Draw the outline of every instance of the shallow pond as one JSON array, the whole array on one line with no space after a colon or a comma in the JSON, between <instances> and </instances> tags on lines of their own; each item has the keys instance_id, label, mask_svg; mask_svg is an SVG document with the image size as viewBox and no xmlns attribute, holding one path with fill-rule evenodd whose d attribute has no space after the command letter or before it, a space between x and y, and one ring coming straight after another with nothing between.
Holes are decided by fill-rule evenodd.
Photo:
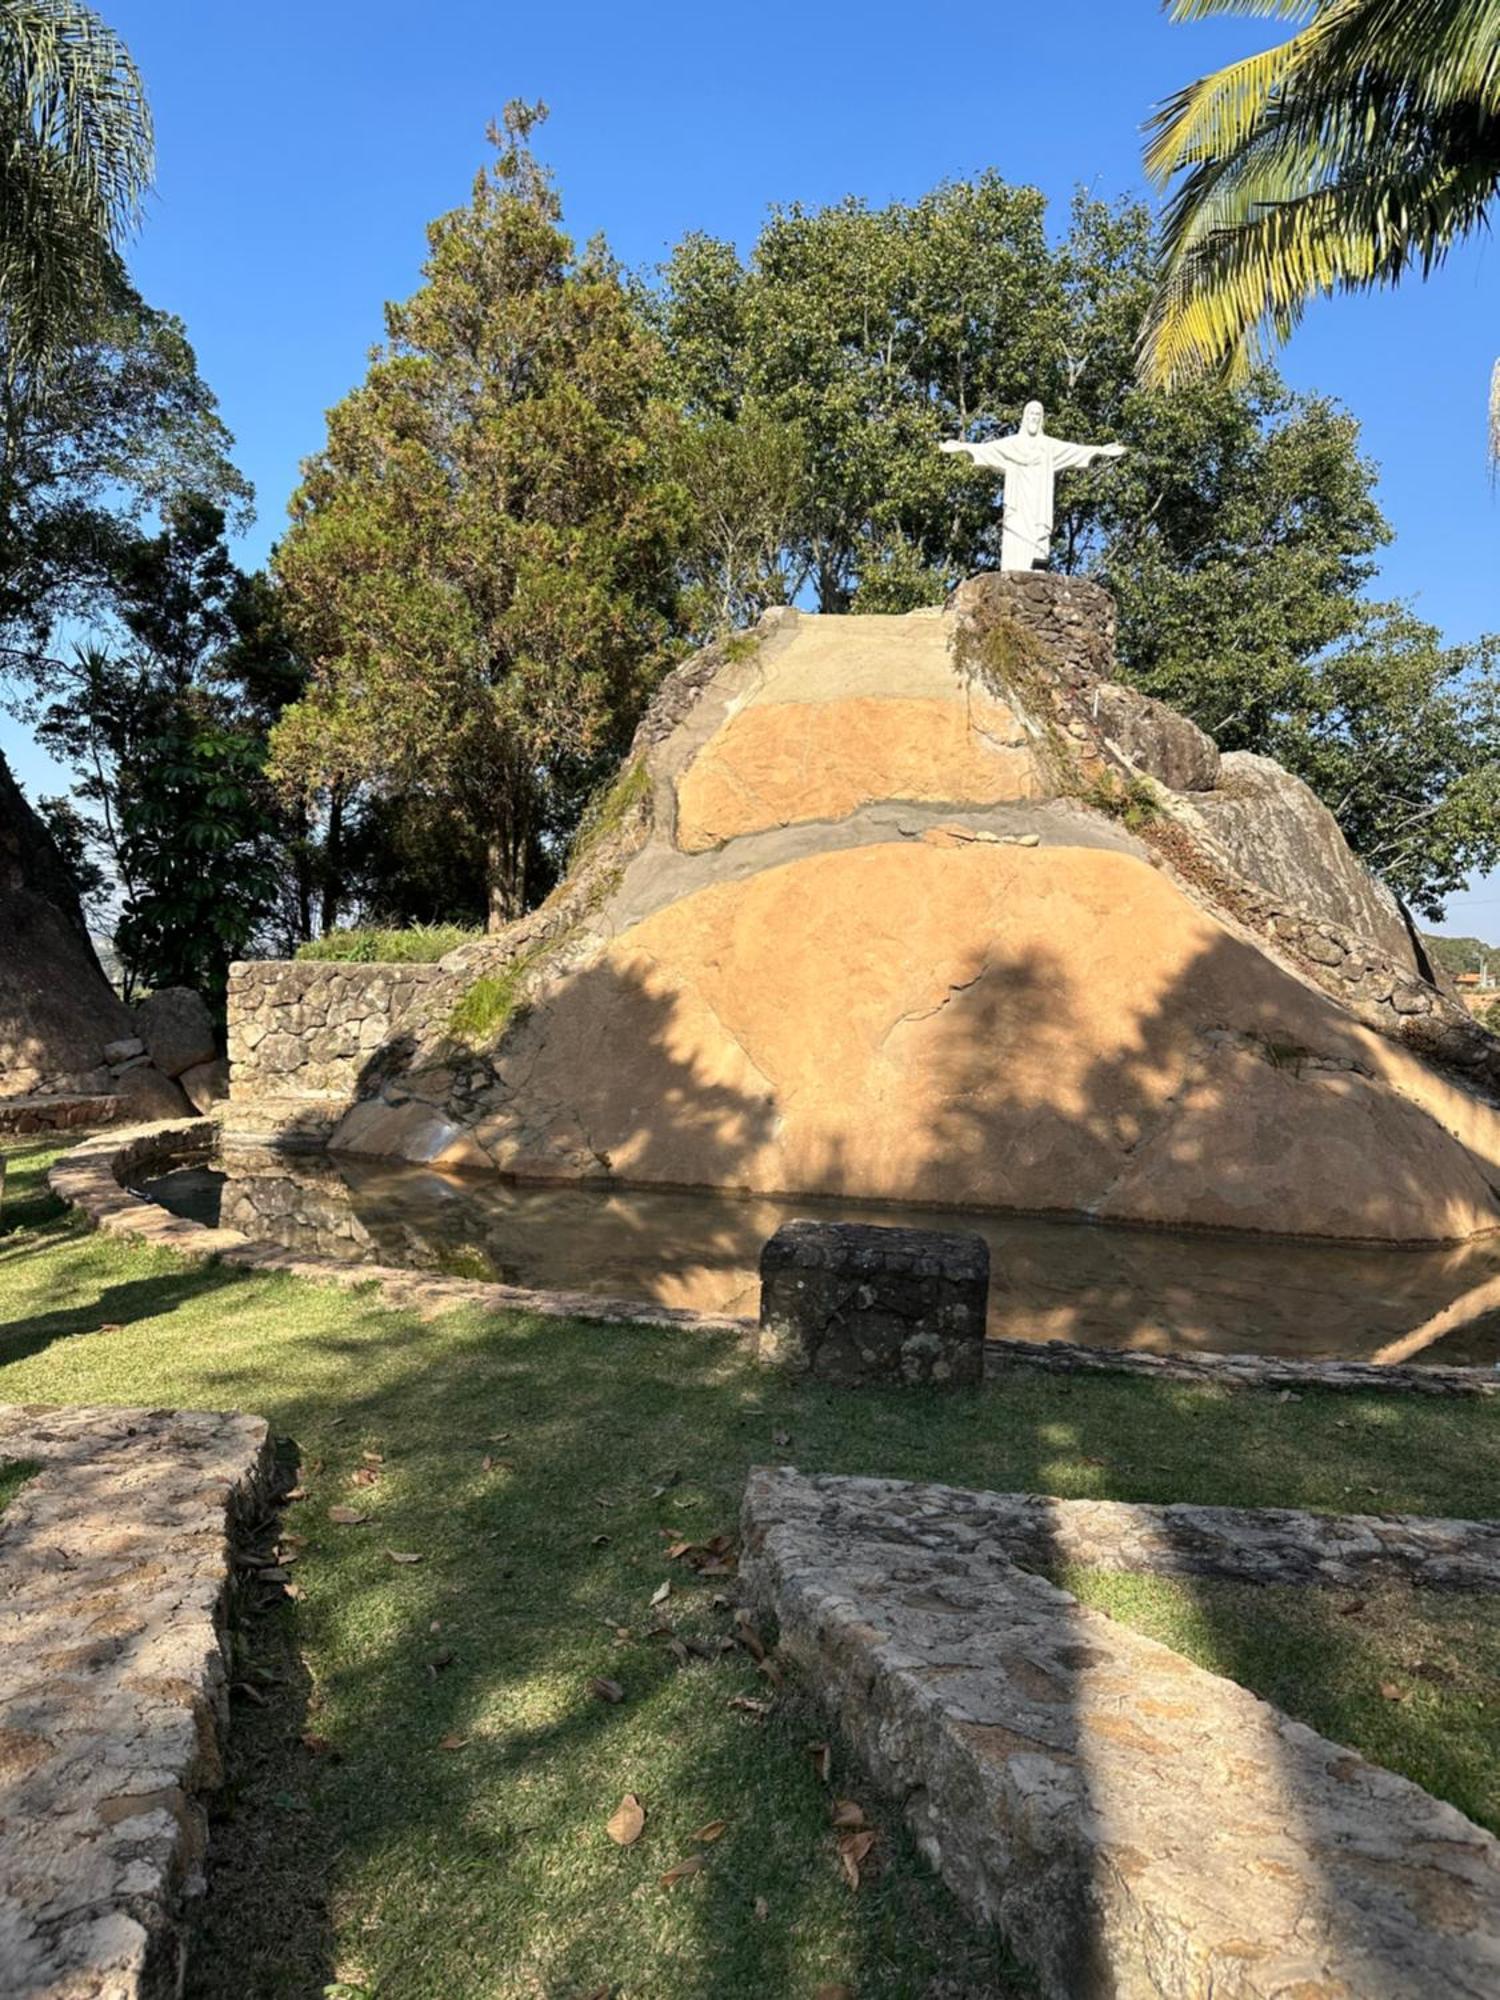
<instances>
[{"instance_id":1,"label":"shallow pond","mask_svg":"<svg viewBox=\"0 0 1500 2000\"><path fill-rule=\"evenodd\" d=\"M185 1167L139 1187L169 1209L310 1255L753 1317L757 1309L759 1248L783 1220L800 1215L977 1231L989 1241L992 1255L991 1336L1167 1351L1209 1351L1474 1365L1500 1363L1500 1238L1448 1249L1407 1250L1120 1228L1037 1218L630 1188L520 1184L387 1162L256 1152L233 1154L209 1167Z\"/></svg>"}]
</instances>

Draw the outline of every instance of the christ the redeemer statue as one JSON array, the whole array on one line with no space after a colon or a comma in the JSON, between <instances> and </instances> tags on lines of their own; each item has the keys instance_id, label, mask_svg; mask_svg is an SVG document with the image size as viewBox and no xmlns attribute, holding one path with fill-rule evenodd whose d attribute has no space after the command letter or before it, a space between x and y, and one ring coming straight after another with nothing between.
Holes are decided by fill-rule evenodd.
<instances>
[{"instance_id":1,"label":"christ the redeemer statue","mask_svg":"<svg viewBox=\"0 0 1500 2000\"><path fill-rule=\"evenodd\" d=\"M941 442L942 452L967 454L978 466L1004 471L1003 538L1001 564L1002 571L1029 570L1048 561L1055 514L1055 476L1059 471L1087 466L1096 458L1119 458L1127 449L1118 443L1090 446L1060 440L1045 433L1043 404L1034 400L1026 404L1018 434L978 445L956 440Z\"/></svg>"}]
</instances>

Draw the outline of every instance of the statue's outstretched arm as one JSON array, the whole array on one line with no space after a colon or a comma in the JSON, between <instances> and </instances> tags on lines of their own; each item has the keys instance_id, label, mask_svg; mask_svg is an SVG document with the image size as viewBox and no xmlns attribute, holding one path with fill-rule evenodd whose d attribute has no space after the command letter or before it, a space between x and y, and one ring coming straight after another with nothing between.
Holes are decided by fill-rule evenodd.
<instances>
[{"instance_id":1,"label":"statue's outstretched arm","mask_svg":"<svg viewBox=\"0 0 1500 2000\"><path fill-rule=\"evenodd\" d=\"M943 440L938 449L947 454L965 454L977 465L1004 468L1010 461L1005 447L1009 441L1002 439L980 444L975 444L960 440Z\"/></svg>"},{"instance_id":2,"label":"statue's outstretched arm","mask_svg":"<svg viewBox=\"0 0 1500 2000\"><path fill-rule=\"evenodd\" d=\"M1115 459L1124 455L1127 448L1117 443L1098 445L1086 445L1051 438L1053 469L1059 471L1086 467L1099 458Z\"/></svg>"}]
</instances>

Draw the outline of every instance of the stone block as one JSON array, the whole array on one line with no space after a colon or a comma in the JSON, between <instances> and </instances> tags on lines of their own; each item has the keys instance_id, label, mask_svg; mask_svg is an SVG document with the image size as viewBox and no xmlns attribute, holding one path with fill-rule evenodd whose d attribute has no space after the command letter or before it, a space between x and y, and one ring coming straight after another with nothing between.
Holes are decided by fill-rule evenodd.
<instances>
[{"instance_id":1,"label":"stone block","mask_svg":"<svg viewBox=\"0 0 1500 2000\"><path fill-rule=\"evenodd\" d=\"M229 1093L229 1065L222 1057L211 1061L191 1066L177 1078L178 1085L198 1112L206 1114L213 1105L227 1098Z\"/></svg>"},{"instance_id":2,"label":"stone block","mask_svg":"<svg viewBox=\"0 0 1500 2000\"><path fill-rule=\"evenodd\" d=\"M982 1380L990 1250L977 1234L794 1219L777 1230L761 1252L760 1362L846 1386L868 1383L971 1385Z\"/></svg>"},{"instance_id":3,"label":"stone block","mask_svg":"<svg viewBox=\"0 0 1500 2000\"><path fill-rule=\"evenodd\" d=\"M178 1077L188 1069L213 1060L218 1052L212 1019L202 998L194 989L183 987L159 988L137 1007L134 1018L140 1035L157 1068L169 1077Z\"/></svg>"}]
</instances>

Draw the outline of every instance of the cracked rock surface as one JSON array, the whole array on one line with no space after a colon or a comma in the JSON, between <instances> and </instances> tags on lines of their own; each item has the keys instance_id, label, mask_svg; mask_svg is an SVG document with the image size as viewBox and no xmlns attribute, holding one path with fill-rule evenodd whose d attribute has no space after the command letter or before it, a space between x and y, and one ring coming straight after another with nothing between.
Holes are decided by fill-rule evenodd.
<instances>
[{"instance_id":1,"label":"cracked rock surface","mask_svg":"<svg viewBox=\"0 0 1500 2000\"><path fill-rule=\"evenodd\" d=\"M1500 1988L1500 1842L1418 1787L1300 1725L1242 1689L1101 1615L1006 1558L1003 1528L987 1539L948 1491L758 1469L746 1487L742 1572L753 1598L779 1620L782 1646L811 1677L859 1756L902 1807L923 1848L973 1915L997 1923L1053 2000L1490 2000ZM980 1511L1002 1496L967 1496Z\"/></svg>"},{"instance_id":2,"label":"cracked rock surface","mask_svg":"<svg viewBox=\"0 0 1500 2000\"><path fill-rule=\"evenodd\" d=\"M268 1426L256 1417L162 1410L0 1407L0 1462L30 1462L39 1468L0 1516L0 1991L10 2000L161 2000L180 1992L184 1910L201 1888L207 1824L200 1796L220 1781L220 1736L227 1717L227 1675L222 1639L233 1524L257 1512L269 1470Z\"/></svg>"}]
</instances>

